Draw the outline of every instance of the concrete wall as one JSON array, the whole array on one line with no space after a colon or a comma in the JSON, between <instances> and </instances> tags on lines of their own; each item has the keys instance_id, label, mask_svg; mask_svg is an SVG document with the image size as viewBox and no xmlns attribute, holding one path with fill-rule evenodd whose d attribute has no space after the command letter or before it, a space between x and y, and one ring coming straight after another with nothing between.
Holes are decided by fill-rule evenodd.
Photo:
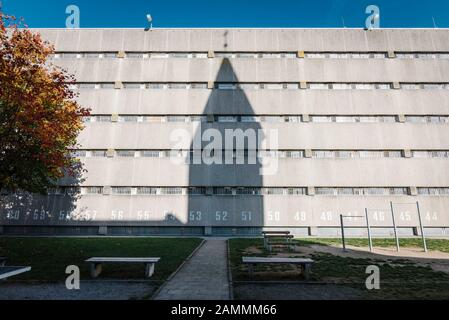
<instances>
[{"instance_id":1,"label":"concrete wall","mask_svg":"<svg viewBox=\"0 0 449 320\"><path fill-rule=\"evenodd\" d=\"M321 196L315 195L217 196L150 196L80 195L11 198L11 204L0 212L0 224L5 225L5 233L28 232L20 226L33 228L31 232L59 232L49 226L77 226L85 229L64 229L69 233L94 233L88 226L115 226L114 234L132 233L128 227L164 228L147 231L153 234L177 233L196 234L203 227L213 226L216 234L233 234L256 233L263 227L287 228L307 231L312 234L335 235L338 229L340 214L361 215L367 206L373 226L389 230L392 224L389 202L399 203L396 211L398 225L410 230L418 226L415 202L420 202L424 225L430 233L444 235L449 224L449 196ZM166 158L83 158L87 171L81 186L178 186L365 187L449 187L449 159L382 158L374 159L280 159L277 174L262 177L255 173L260 168L248 165L219 165L194 167L185 164L175 165ZM449 115L449 90L294 90L127 89L81 89L78 100L83 106L92 107L92 114L187 115L215 114L278 115ZM319 59L285 58L262 59L240 58L95 59L67 59L52 60L75 75L78 82L276 82L379 82L432 83L449 82L449 59ZM110 52L127 51L199 52L218 51L253 52L341 51L371 52L376 51L449 52L449 30L381 30L369 31L349 29L169 29L146 31L135 29L94 29L72 30L35 30L55 45L57 52ZM89 123L79 137L80 149L172 149L173 143L169 138L173 130L182 128L191 131L193 136L209 128L276 129L279 136L279 149L380 150L449 150L449 124L377 123L271 123L246 124L205 123L201 130L187 123ZM365 226L364 219L348 219L348 226ZM193 141L187 140L181 148L190 150ZM60 185L71 185L73 181L64 178Z\"/></svg>"}]
</instances>

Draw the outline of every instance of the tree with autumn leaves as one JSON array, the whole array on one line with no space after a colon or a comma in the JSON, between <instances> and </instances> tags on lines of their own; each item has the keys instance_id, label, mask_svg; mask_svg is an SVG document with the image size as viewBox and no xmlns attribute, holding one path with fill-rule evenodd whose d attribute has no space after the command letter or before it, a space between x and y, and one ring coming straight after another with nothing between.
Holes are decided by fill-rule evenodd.
<instances>
[{"instance_id":1,"label":"tree with autumn leaves","mask_svg":"<svg viewBox=\"0 0 449 320\"><path fill-rule=\"evenodd\" d=\"M54 53L54 48L42 39L40 35L17 23L16 19L0 13L0 190L13 191L24 191L36 193L44 193L65 175L78 176L82 168L79 161L71 156L70 149L76 147L77 136L83 128L82 117L89 115L89 110L82 107L75 101L76 95L68 86L74 82L74 78L61 69L51 64L46 60Z\"/></svg>"}]
</instances>

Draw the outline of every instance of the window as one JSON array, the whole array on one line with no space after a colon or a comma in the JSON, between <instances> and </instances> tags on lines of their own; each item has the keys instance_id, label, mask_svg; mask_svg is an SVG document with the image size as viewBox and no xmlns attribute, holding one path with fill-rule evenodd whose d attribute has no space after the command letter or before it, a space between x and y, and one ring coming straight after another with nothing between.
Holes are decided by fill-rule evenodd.
<instances>
[{"instance_id":1,"label":"window","mask_svg":"<svg viewBox=\"0 0 449 320\"><path fill-rule=\"evenodd\" d=\"M71 151L71 156L77 158L86 157L87 155L87 151L85 150L75 150Z\"/></svg>"},{"instance_id":2,"label":"window","mask_svg":"<svg viewBox=\"0 0 449 320\"><path fill-rule=\"evenodd\" d=\"M161 152L160 151L152 150L145 150L141 152L142 157L144 157L159 158L161 154Z\"/></svg>"},{"instance_id":3,"label":"window","mask_svg":"<svg viewBox=\"0 0 449 320\"><path fill-rule=\"evenodd\" d=\"M315 192L316 192L317 195L337 195L337 190L334 188L325 188L319 187L321 188L316 188Z\"/></svg>"},{"instance_id":4,"label":"window","mask_svg":"<svg viewBox=\"0 0 449 320\"><path fill-rule=\"evenodd\" d=\"M98 115L100 116L95 116L95 121L98 122L111 122L111 116L103 115Z\"/></svg>"},{"instance_id":5,"label":"window","mask_svg":"<svg viewBox=\"0 0 449 320\"><path fill-rule=\"evenodd\" d=\"M254 116L241 116L241 122L250 122L248 123L256 122L260 122L260 117Z\"/></svg>"},{"instance_id":6,"label":"window","mask_svg":"<svg viewBox=\"0 0 449 320\"><path fill-rule=\"evenodd\" d=\"M237 88L236 84L230 83L219 83L218 85L218 89L225 90L233 90Z\"/></svg>"},{"instance_id":7,"label":"window","mask_svg":"<svg viewBox=\"0 0 449 320\"><path fill-rule=\"evenodd\" d=\"M183 188L179 187L169 187L167 188L162 188L161 190L161 194L166 195L182 195L183 193Z\"/></svg>"},{"instance_id":8,"label":"window","mask_svg":"<svg viewBox=\"0 0 449 320\"><path fill-rule=\"evenodd\" d=\"M265 88L268 89L273 89L278 90L283 89L283 85L279 83L267 83L269 84L265 84Z\"/></svg>"},{"instance_id":9,"label":"window","mask_svg":"<svg viewBox=\"0 0 449 320\"><path fill-rule=\"evenodd\" d=\"M131 191L133 189L130 187L112 187L112 194L115 195L131 195Z\"/></svg>"},{"instance_id":10,"label":"window","mask_svg":"<svg viewBox=\"0 0 449 320\"><path fill-rule=\"evenodd\" d=\"M103 57L106 58L117 58L117 53L103 53Z\"/></svg>"},{"instance_id":11,"label":"window","mask_svg":"<svg viewBox=\"0 0 449 320\"><path fill-rule=\"evenodd\" d=\"M187 89L187 84L183 83L169 83L168 86L169 89Z\"/></svg>"},{"instance_id":12,"label":"window","mask_svg":"<svg viewBox=\"0 0 449 320\"><path fill-rule=\"evenodd\" d=\"M140 83L126 83L122 86L126 89L140 89L145 87L145 85L141 85Z\"/></svg>"},{"instance_id":13,"label":"window","mask_svg":"<svg viewBox=\"0 0 449 320\"><path fill-rule=\"evenodd\" d=\"M188 190L188 194L191 195L205 195L206 193L206 188L202 187L189 187Z\"/></svg>"},{"instance_id":14,"label":"window","mask_svg":"<svg viewBox=\"0 0 449 320\"><path fill-rule=\"evenodd\" d=\"M261 192L265 195L284 195L286 192L287 191L282 188L263 188L263 192Z\"/></svg>"},{"instance_id":15,"label":"window","mask_svg":"<svg viewBox=\"0 0 449 320\"><path fill-rule=\"evenodd\" d=\"M207 84L205 83L192 83L191 85L191 89L207 89Z\"/></svg>"},{"instance_id":16,"label":"window","mask_svg":"<svg viewBox=\"0 0 449 320\"><path fill-rule=\"evenodd\" d=\"M257 84L249 83L239 83L238 86L239 89L246 90L253 90L258 89L259 86Z\"/></svg>"},{"instance_id":17,"label":"window","mask_svg":"<svg viewBox=\"0 0 449 320\"><path fill-rule=\"evenodd\" d=\"M354 88L352 84L342 83L335 83L331 85L334 90L346 90Z\"/></svg>"},{"instance_id":18,"label":"window","mask_svg":"<svg viewBox=\"0 0 449 320\"><path fill-rule=\"evenodd\" d=\"M218 116L217 119L218 122L238 122L238 116Z\"/></svg>"},{"instance_id":19,"label":"window","mask_svg":"<svg viewBox=\"0 0 449 320\"><path fill-rule=\"evenodd\" d=\"M139 53L129 52L126 54L126 58L135 59L142 59L144 58L144 54L143 53Z\"/></svg>"},{"instance_id":20,"label":"window","mask_svg":"<svg viewBox=\"0 0 449 320\"><path fill-rule=\"evenodd\" d=\"M139 116L130 115L126 115L124 116L120 116L118 120L120 121L118 122L138 122L139 120Z\"/></svg>"},{"instance_id":21,"label":"window","mask_svg":"<svg viewBox=\"0 0 449 320\"><path fill-rule=\"evenodd\" d=\"M147 88L150 89L165 89L167 86L162 83L149 83L148 85L147 83Z\"/></svg>"},{"instance_id":22,"label":"window","mask_svg":"<svg viewBox=\"0 0 449 320\"><path fill-rule=\"evenodd\" d=\"M84 187L85 193L86 194L102 194L103 188L104 187L86 187L85 189Z\"/></svg>"},{"instance_id":23,"label":"window","mask_svg":"<svg viewBox=\"0 0 449 320\"><path fill-rule=\"evenodd\" d=\"M137 194L140 195L156 195L157 193L157 188L151 187L138 187L137 190Z\"/></svg>"},{"instance_id":24,"label":"window","mask_svg":"<svg viewBox=\"0 0 449 320\"><path fill-rule=\"evenodd\" d=\"M321 83L310 83L309 86L310 89L319 90L329 89L329 84Z\"/></svg>"},{"instance_id":25,"label":"window","mask_svg":"<svg viewBox=\"0 0 449 320\"><path fill-rule=\"evenodd\" d=\"M168 58L169 56L169 54L165 53L151 53L150 56L150 58Z\"/></svg>"},{"instance_id":26,"label":"window","mask_svg":"<svg viewBox=\"0 0 449 320\"><path fill-rule=\"evenodd\" d=\"M90 152L90 155L93 157L105 157L106 155L106 151L104 150L94 150Z\"/></svg>"},{"instance_id":27,"label":"window","mask_svg":"<svg viewBox=\"0 0 449 320\"><path fill-rule=\"evenodd\" d=\"M97 59L101 56L97 53L85 53L84 56L85 58L90 59Z\"/></svg>"},{"instance_id":28,"label":"window","mask_svg":"<svg viewBox=\"0 0 449 320\"><path fill-rule=\"evenodd\" d=\"M325 123L332 122L332 117L330 116L312 116L311 119L312 122L321 123Z\"/></svg>"},{"instance_id":29,"label":"window","mask_svg":"<svg viewBox=\"0 0 449 320\"><path fill-rule=\"evenodd\" d=\"M135 157L135 151L131 150L118 150L116 153L118 157Z\"/></svg>"},{"instance_id":30,"label":"window","mask_svg":"<svg viewBox=\"0 0 449 320\"><path fill-rule=\"evenodd\" d=\"M79 89L94 89L96 88L95 84L91 83L80 83L79 85Z\"/></svg>"},{"instance_id":31,"label":"window","mask_svg":"<svg viewBox=\"0 0 449 320\"><path fill-rule=\"evenodd\" d=\"M232 188L228 187L214 187L213 191L214 195L233 195Z\"/></svg>"},{"instance_id":32,"label":"window","mask_svg":"<svg viewBox=\"0 0 449 320\"><path fill-rule=\"evenodd\" d=\"M355 89L362 90L370 90L375 89L375 84L355 84Z\"/></svg>"},{"instance_id":33,"label":"window","mask_svg":"<svg viewBox=\"0 0 449 320\"><path fill-rule=\"evenodd\" d=\"M167 122L186 122L186 120L187 120L185 116L167 116L166 119Z\"/></svg>"},{"instance_id":34,"label":"window","mask_svg":"<svg viewBox=\"0 0 449 320\"><path fill-rule=\"evenodd\" d=\"M261 192L260 188L247 187L245 188L237 188L236 193L238 195L260 195L261 193Z\"/></svg>"}]
</instances>

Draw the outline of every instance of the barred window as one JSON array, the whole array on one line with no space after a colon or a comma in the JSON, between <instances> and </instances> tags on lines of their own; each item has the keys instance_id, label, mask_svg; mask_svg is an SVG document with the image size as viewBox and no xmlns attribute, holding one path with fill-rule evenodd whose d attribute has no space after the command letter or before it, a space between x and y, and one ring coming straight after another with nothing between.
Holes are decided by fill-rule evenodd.
<instances>
[{"instance_id":1,"label":"barred window","mask_svg":"<svg viewBox=\"0 0 449 320\"><path fill-rule=\"evenodd\" d=\"M79 187L65 187L65 193L70 196L73 196L81 193L81 188Z\"/></svg>"},{"instance_id":2,"label":"barred window","mask_svg":"<svg viewBox=\"0 0 449 320\"><path fill-rule=\"evenodd\" d=\"M263 188L262 190L262 194L267 195L283 195L287 192L286 191L284 188Z\"/></svg>"},{"instance_id":3,"label":"barred window","mask_svg":"<svg viewBox=\"0 0 449 320\"><path fill-rule=\"evenodd\" d=\"M105 157L106 155L106 150L94 150L90 152L91 156L94 157Z\"/></svg>"},{"instance_id":4,"label":"barred window","mask_svg":"<svg viewBox=\"0 0 449 320\"><path fill-rule=\"evenodd\" d=\"M124 83L123 86L125 89L140 89L145 87L145 85L138 83Z\"/></svg>"},{"instance_id":5,"label":"barred window","mask_svg":"<svg viewBox=\"0 0 449 320\"><path fill-rule=\"evenodd\" d=\"M98 122L111 122L111 116L105 115L98 115L100 116L95 116L95 121Z\"/></svg>"},{"instance_id":6,"label":"barred window","mask_svg":"<svg viewBox=\"0 0 449 320\"><path fill-rule=\"evenodd\" d=\"M183 188L179 187L169 187L167 188L162 188L161 190L161 194L166 195L182 195L183 191Z\"/></svg>"},{"instance_id":7,"label":"barred window","mask_svg":"<svg viewBox=\"0 0 449 320\"><path fill-rule=\"evenodd\" d=\"M237 85L234 83L219 83L218 85L218 89L227 90L232 90L237 89Z\"/></svg>"},{"instance_id":8,"label":"barred window","mask_svg":"<svg viewBox=\"0 0 449 320\"><path fill-rule=\"evenodd\" d=\"M160 151L152 150L145 150L141 152L142 157L144 157L159 158L161 154L161 152Z\"/></svg>"},{"instance_id":9,"label":"barred window","mask_svg":"<svg viewBox=\"0 0 449 320\"><path fill-rule=\"evenodd\" d=\"M260 188L248 187L244 187L246 188L237 188L236 192L237 194L238 195L260 195L261 193L261 192Z\"/></svg>"},{"instance_id":10,"label":"barred window","mask_svg":"<svg viewBox=\"0 0 449 320\"><path fill-rule=\"evenodd\" d=\"M135 157L135 151L131 150L118 150L116 153L118 157Z\"/></svg>"},{"instance_id":11,"label":"barred window","mask_svg":"<svg viewBox=\"0 0 449 320\"><path fill-rule=\"evenodd\" d=\"M72 150L71 152L71 156L77 158L86 157L87 155L87 151L85 150Z\"/></svg>"},{"instance_id":12,"label":"barred window","mask_svg":"<svg viewBox=\"0 0 449 320\"><path fill-rule=\"evenodd\" d=\"M84 187L85 193L86 194L102 194L103 188L104 187L86 187L85 189Z\"/></svg>"},{"instance_id":13,"label":"barred window","mask_svg":"<svg viewBox=\"0 0 449 320\"><path fill-rule=\"evenodd\" d=\"M140 195L156 195L157 193L157 188L151 187L138 187L137 190L137 194Z\"/></svg>"},{"instance_id":14,"label":"barred window","mask_svg":"<svg viewBox=\"0 0 449 320\"><path fill-rule=\"evenodd\" d=\"M337 195L337 190L334 188L325 188L321 187L316 189L315 191L317 195Z\"/></svg>"},{"instance_id":15,"label":"barred window","mask_svg":"<svg viewBox=\"0 0 449 320\"><path fill-rule=\"evenodd\" d=\"M188 190L188 194L191 195L205 195L206 193L206 188L202 187L189 187Z\"/></svg>"},{"instance_id":16,"label":"barred window","mask_svg":"<svg viewBox=\"0 0 449 320\"><path fill-rule=\"evenodd\" d=\"M232 189L233 188L227 187L214 187L214 191L213 191L215 195L231 195L233 194Z\"/></svg>"},{"instance_id":17,"label":"barred window","mask_svg":"<svg viewBox=\"0 0 449 320\"><path fill-rule=\"evenodd\" d=\"M139 116L131 115L127 115L123 116L120 116L118 119L119 122L138 122L139 120Z\"/></svg>"},{"instance_id":18,"label":"barred window","mask_svg":"<svg viewBox=\"0 0 449 320\"><path fill-rule=\"evenodd\" d=\"M117 195L131 195L131 192L132 188L130 187L112 187L112 194Z\"/></svg>"},{"instance_id":19,"label":"barred window","mask_svg":"<svg viewBox=\"0 0 449 320\"><path fill-rule=\"evenodd\" d=\"M167 122L186 122L186 117L184 116L167 116L166 118Z\"/></svg>"}]
</instances>

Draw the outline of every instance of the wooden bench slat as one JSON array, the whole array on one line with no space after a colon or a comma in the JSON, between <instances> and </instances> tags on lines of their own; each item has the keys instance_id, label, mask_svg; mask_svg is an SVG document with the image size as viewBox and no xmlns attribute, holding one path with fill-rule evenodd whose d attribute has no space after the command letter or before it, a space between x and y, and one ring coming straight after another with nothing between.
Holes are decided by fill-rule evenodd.
<instances>
[{"instance_id":1,"label":"wooden bench slat","mask_svg":"<svg viewBox=\"0 0 449 320\"><path fill-rule=\"evenodd\" d=\"M3 266L1 267L0 268L0 279L4 279L23 273L30 271L31 271L31 267L27 266L27 267L22 266L18 267L13 266L9 266L5 267Z\"/></svg>"},{"instance_id":2,"label":"wooden bench slat","mask_svg":"<svg viewBox=\"0 0 449 320\"><path fill-rule=\"evenodd\" d=\"M263 235L272 234L277 235L275 234L285 235L283 234L288 235L290 234L290 231L263 231L262 233Z\"/></svg>"},{"instance_id":3,"label":"wooden bench slat","mask_svg":"<svg viewBox=\"0 0 449 320\"><path fill-rule=\"evenodd\" d=\"M243 264L244 263L291 263L296 264L311 263L315 262L311 259L307 258L279 258L259 257L242 257Z\"/></svg>"},{"instance_id":4,"label":"wooden bench slat","mask_svg":"<svg viewBox=\"0 0 449 320\"><path fill-rule=\"evenodd\" d=\"M85 261L85 262L98 263L155 263L160 261L160 257L151 257L147 258L141 257L143 258L135 257L93 257L86 260Z\"/></svg>"}]
</instances>

